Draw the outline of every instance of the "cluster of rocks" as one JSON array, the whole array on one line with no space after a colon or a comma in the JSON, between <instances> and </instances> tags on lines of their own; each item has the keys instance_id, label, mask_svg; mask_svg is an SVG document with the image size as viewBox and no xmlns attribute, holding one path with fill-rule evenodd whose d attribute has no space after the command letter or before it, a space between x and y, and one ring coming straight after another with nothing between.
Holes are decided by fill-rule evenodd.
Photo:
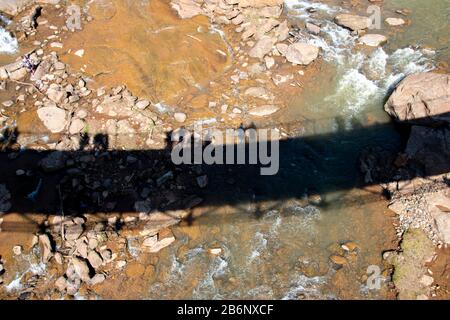
<instances>
[{"instance_id":1,"label":"cluster of rocks","mask_svg":"<svg viewBox=\"0 0 450 320\"><path fill-rule=\"evenodd\" d=\"M399 84L386 103L385 109L397 122L411 126L410 134L405 151L397 156L378 150L372 150L371 155L366 155L361 158L361 168L366 176L366 182L381 181L391 181L382 184L383 188L389 192L392 198L389 208L398 214L399 218L398 235L402 236L406 230L413 228L422 229L436 245L450 244L450 197L448 183L450 167L448 163L450 152L448 147L450 134L448 127L450 107L450 75L430 72L410 75Z\"/></svg>"},{"instance_id":2,"label":"cluster of rocks","mask_svg":"<svg viewBox=\"0 0 450 320\"><path fill-rule=\"evenodd\" d=\"M35 236L31 244L30 253L35 252L34 247L41 262L47 265L48 270L54 266L57 273L53 275L55 288L63 295L73 296L78 295L81 287L91 288L102 283L108 278L122 272L133 259L137 258L136 251L149 254L154 254L173 243L175 238L169 228L180 221L174 216L181 213L172 212L172 216L166 213L154 212L151 216L141 217L127 217L109 216L105 221L95 222L90 217L82 216L76 217L50 216L46 222L47 232ZM13 251L16 257L26 254L21 246L16 246ZM4 273L3 264L0 263L0 275ZM118 223L122 225L123 230L119 232L117 228ZM24 280L23 287L28 287L28 283Z\"/></svg>"},{"instance_id":3,"label":"cluster of rocks","mask_svg":"<svg viewBox=\"0 0 450 320\"><path fill-rule=\"evenodd\" d=\"M299 65L308 65L314 61L319 56L319 48L315 46L305 43L286 44L285 41L291 36L289 35L290 29L287 20L281 21L279 20L282 14L284 1L279 0L275 1L266 0L262 1L217 0L199 1L193 2L189 1L176 0L172 2L172 6L178 13L183 18L191 17L200 14L208 15L214 23L222 25L234 25L236 32L241 33L241 39L247 43L251 48L247 54L252 58L264 60L268 66L273 65L273 60L270 56L274 55L283 56L291 63Z\"/></svg>"},{"instance_id":4,"label":"cluster of rocks","mask_svg":"<svg viewBox=\"0 0 450 320\"><path fill-rule=\"evenodd\" d=\"M367 33L368 29L372 27L373 22L371 18L353 14L344 13L338 14L335 18L335 23L352 31L354 34L359 36L359 42L364 45L371 47L377 47L387 42L388 38L384 35L373 33ZM398 27L406 24L406 21L404 19L396 17L390 17L385 19L386 24L392 27Z\"/></svg>"},{"instance_id":5,"label":"cluster of rocks","mask_svg":"<svg viewBox=\"0 0 450 320\"><path fill-rule=\"evenodd\" d=\"M419 226L425 229L434 242L450 244L450 202L448 184L448 177L450 152L448 148L450 133L448 126L450 118L450 75L431 72L411 75L402 81L387 102L385 107L386 111L398 121L412 124L410 137L406 147L404 156L408 162L409 170L414 170L414 179L401 182L387 186L397 194L398 199L391 204L390 208L399 214L401 223L405 229L409 226Z\"/></svg>"}]
</instances>

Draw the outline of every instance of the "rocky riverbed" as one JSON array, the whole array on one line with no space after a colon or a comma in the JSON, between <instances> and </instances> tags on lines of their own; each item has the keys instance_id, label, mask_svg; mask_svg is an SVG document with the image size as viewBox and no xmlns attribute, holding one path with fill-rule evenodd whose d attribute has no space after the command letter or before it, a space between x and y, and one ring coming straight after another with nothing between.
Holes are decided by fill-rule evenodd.
<instances>
[{"instance_id":1,"label":"rocky riverbed","mask_svg":"<svg viewBox=\"0 0 450 320\"><path fill-rule=\"evenodd\" d=\"M449 213L447 147L450 92L447 60L436 57L438 48L429 47L397 49L388 59L382 48L391 36L404 32L414 23L405 8L383 9L383 30L372 30L366 8L374 3L383 7L383 1L313 1L243 0L153 1L149 4L130 4L126 1L74 1L78 12L61 1L7 1L0 5L0 149L0 296L5 299L200 298L373 299L440 299L449 297L449 269L450 217ZM169 135L180 127L191 128L202 125L205 131L232 128L276 128L289 151L282 177L264 184L252 183L255 172L250 168L211 169L201 165L175 166L169 158L173 145ZM390 148L377 140L377 146L350 150L359 169L348 168L349 157L332 162L340 153L324 152L331 158L324 160L313 146L328 141L343 145L347 135L374 134L369 128L388 113L401 129L401 139ZM339 97L333 98L338 110L321 110L327 117L311 122L305 109L291 107L299 100L323 99L319 88L335 80L339 65L351 68L338 83ZM350 113L380 95L388 97L382 117L370 114L359 127ZM368 286L367 265L379 265L382 286L373 292ZM349 117L330 139L328 129L341 126L337 115ZM73 13L80 12L78 27L72 25ZM380 130L393 131L394 124L382 124ZM343 188L351 200L339 199ZM323 214L329 206L337 218ZM317 137L318 143L309 130L312 122ZM368 213L372 213L368 227L363 227ZM246 288L238 286L243 274ZM330 117L334 123L322 129Z\"/></svg>"}]
</instances>

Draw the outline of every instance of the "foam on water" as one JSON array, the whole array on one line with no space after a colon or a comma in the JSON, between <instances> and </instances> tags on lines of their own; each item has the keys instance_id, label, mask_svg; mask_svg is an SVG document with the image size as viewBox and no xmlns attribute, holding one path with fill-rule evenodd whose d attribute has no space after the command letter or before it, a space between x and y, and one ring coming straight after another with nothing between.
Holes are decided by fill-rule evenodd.
<instances>
[{"instance_id":1,"label":"foam on water","mask_svg":"<svg viewBox=\"0 0 450 320\"><path fill-rule=\"evenodd\" d=\"M249 264L253 263L254 261L255 260L260 258L261 254L267 247L267 242L266 236L262 233L258 231L257 233L256 231L253 241L253 246L252 250L248 263Z\"/></svg>"},{"instance_id":2,"label":"foam on water","mask_svg":"<svg viewBox=\"0 0 450 320\"><path fill-rule=\"evenodd\" d=\"M320 11L327 14L333 14L342 10L336 7L332 7L326 4L318 2L314 2L297 0L285 0L285 6L290 10L296 11L296 17L303 18L310 16L306 9L312 9L316 11Z\"/></svg>"},{"instance_id":3,"label":"foam on water","mask_svg":"<svg viewBox=\"0 0 450 320\"><path fill-rule=\"evenodd\" d=\"M0 28L0 54L13 54L17 52L18 50L18 43L17 39L12 36L11 35L11 34L1 27Z\"/></svg>"},{"instance_id":4,"label":"foam on water","mask_svg":"<svg viewBox=\"0 0 450 320\"><path fill-rule=\"evenodd\" d=\"M319 289L320 285L324 284L326 279L323 277L313 277L309 278L304 275L300 274L295 277L290 283L290 287L287 291L282 298L282 300L298 300L298 295L303 294L309 298L314 297L318 298L323 297Z\"/></svg>"}]
</instances>

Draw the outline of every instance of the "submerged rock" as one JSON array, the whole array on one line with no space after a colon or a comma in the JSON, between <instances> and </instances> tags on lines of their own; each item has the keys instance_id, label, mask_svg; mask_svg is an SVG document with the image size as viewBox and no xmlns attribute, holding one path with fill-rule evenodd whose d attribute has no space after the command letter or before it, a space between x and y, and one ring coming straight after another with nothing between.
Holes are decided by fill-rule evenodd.
<instances>
[{"instance_id":1,"label":"submerged rock","mask_svg":"<svg viewBox=\"0 0 450 320\"><path fill-rule=\"evenodd\" d=\"M379 46L387 41L387 37L377 34L367 34L363 36L358 40L363 44L364 44L368 46L376 47Z\"/></svg>"},{"instance_id":2,"label":"submerged rock","mask_svg":"<svg viewBox=\"0 0 450 320\"><path fill-rule=\"evenodd\" d=\"M265 106L256 107L249 111L249 114L253 116L261 117L268 116L275 113L279 110L279 107L275 105L263 105Z\"/></svg>"}]
</instances>

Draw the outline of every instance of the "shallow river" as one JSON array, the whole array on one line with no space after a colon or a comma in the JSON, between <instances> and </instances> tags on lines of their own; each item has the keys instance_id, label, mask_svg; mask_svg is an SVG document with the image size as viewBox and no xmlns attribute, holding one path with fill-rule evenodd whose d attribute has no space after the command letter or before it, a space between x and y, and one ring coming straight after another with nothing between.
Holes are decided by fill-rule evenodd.
<instances>
[{"instance_id":1,"label":"shallow river","mask_svg":"<svg viewBox=\"0 0 450 320\"><path fill-rule=\"evenodd\" d=\"M143 286L135 296L143 298L266 298L287 299L310 298L389 298L385 285L379 290L370 290L366 283L368 266L374 265L384 269L381 253L392 246L393 234L392 221L378 188L355 189L359 180L358 157L365 147L379 145L391 150L399 150L402 139L383 110L383 103L392 87L408 73L430 70L440 61L449 61L449 1L405 0L387 1L382 11L383 19L395 15L395 9L410 9L412 24L393 31L384 25L380 33L389 35L390 42L382 48L370 51L355 48L357 40L347 31L328 21L341 9L331 1L320 2L289 0L288 7L292 19L322 22L323 34L319 37L304 36L308 41L321 47L325 62L322 72L314 77L301 97L293 97L287 110L272 120L276 125L292 126L296 134L282 154L280 174L274 179L236 182L234 189L228 190L230 203L202 209L203 215L191 225L181 225L174 230L177 240L174 245L163 251L156 265L156 280ZM158 1L138 4L125 1L114 1L114 8L108 7L109 1L101 0L96 8L97 19L104 18L104 23L93 23L69 40L68 47L83 46L86 50L85 60L78 62L72 55L65 58L74 68L87 64L88 73L99 76L102 83L111 85L120 80L130 86L136 94L144 94L156 99L172 99L168 92L177 92L221 73L231 62L220 53L227 52L226 43L217 30L210 30L206 19L200 18L181 23L169 15L160 15L168 9ZM337 271L329 261L330 255L344 254L348 263ZM359 246L355 254L345 254L340 245L348 242ZM163 74L158 91L145 91L150 83ZM177 36L191 34L184 46L174 48L180 41ZM221 256L209 255L208 248L223 248ZM124 38L133 33L138 36L126 44ZM113 35L120 23L122 34ZM215 177L211 177L210 185L214 185ZM198 53L191 57L188 52Z\"/></svg>"}]
</instances>

